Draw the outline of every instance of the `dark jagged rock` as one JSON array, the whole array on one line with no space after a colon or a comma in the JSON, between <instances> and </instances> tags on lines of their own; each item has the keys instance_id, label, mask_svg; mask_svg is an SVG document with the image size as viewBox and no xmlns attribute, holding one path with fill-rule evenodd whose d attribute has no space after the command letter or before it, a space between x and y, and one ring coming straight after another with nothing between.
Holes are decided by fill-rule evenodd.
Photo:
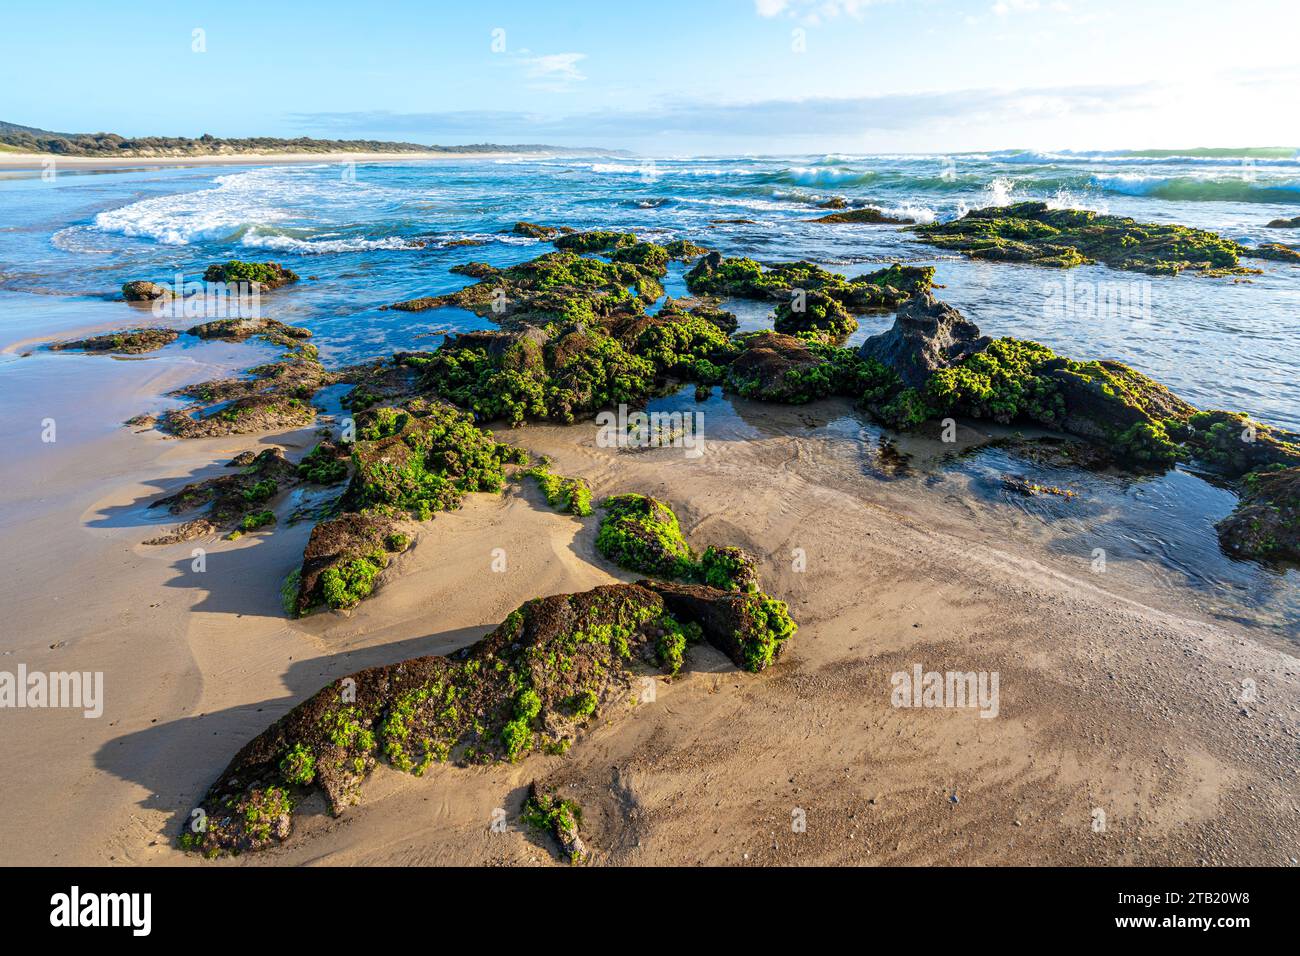
<instances>
[{"instance_id":1,"label":"dark jagged rock","mask_svg":"<svg viewBox=\"0 0 1300 956\"><path fill-rule=\"evenodd\" d=\"M1267 225L1268 228L1300 228L1300 216L1289 219L1285 219L1281 218L1270 221Z\"/></svg>"},{"instance_id":2,"label":"dark jagged rock","mask_svg":"<svg viewBox=\"0 0 1300 956\"><path fill-rule=\"evenodd\" d=\"M360 787L381 756L397 769L420 775L434 762L452 760L464 764L519 760L536 748L560 753L578 738L592 718L612 720L626 714L635 678L658 666L665 635L697 635L714 642L741 667L757 671L771 663L795 628L781 604L761 595L718 591L707 587L642 582L599 587L587 592L539 598L525 603L482 640L450 657L428 656L364 670L330 684L284 716L241 749L200 802L202 826L182 833L181 846L211 855L259 849L288 838L294 812L304 794L319 788L336 816L360 799Z\"/></svg>"},{"instance_id":3,"label":"dark jagged rock","mask_svg":"<svg viewBox=\"0 0 1300 956\"><path fill-rule=\"evenodd\" d=\"M900 378L904 386L919 389L924 388L937 369L950 367L988 346L991 339L980 334L978 327L955 309L926 292L909 299L898 311L894 324L889 330L867 339L859 349L859 357L876 361L893 370Z\"/></svg>"},{"instance_id":4,"label":"dark jagged rock","mask_svg":"<svg viewBox=\"0 0 1300 956\"><path fill-rule=\"evenodd\" d=\"M60 342L49 345L51 351L78 350L119 354L142 354L158 350L176 340L180 336L176 330L164 328L138 328L109 333L78 340Z\"/></svg>"},{"instance_id":5,"label":"dark jagged rock","mask_svg":"<svg viewBox=\"0 0 1300 956\"><path fill-rule=\"evenodd\" d=\"M915 220L907 217L892 216L875 207L865 207L846 211L834 213L811 220L811 222L827 224L873 224L906 225L915 224Z\"/></svg>"},{"instance_id":6,"label":"dark jagged rock","mask_svg":"<svg viewBox=\"0 0 1300 956\"><path fill-rule=\"evenodd\" d=\"M237 530L247 515L263 512L267 503L296 481L298 468L287 460L281 447L273 447L256 454L248 453L239 457L228 466L242 469L236 474L224 475L186 485L178 492L158 499L150 504L150 508L166 508L172 515L181 515L202 508L207 508L205 517L191 520L169 534L150 540L146 544L168 544L210 533Z\"/></svg>"},{"instance_id":7,"label":"dark jagged rock","mask_svg":"<svg viewBox=\"0 0 1300 956\"><path fill-rule=\"evenodd\" d=\"M1154 274L1176 274L1185 269L1217 275L1253 274L1259 271L1240 267L1237 259L1246 251L1240 245L1211 232L1173 224L1150 224L1088 211L1049 208L1044 202L1023 202L1014 205L973 210L956 220L913 227L917 235L927 243L963 253L971 258L1069 268L1095 261L1120 269Z\"/></svg>"},{"instance_id":8,"label":"dark jagged rock","mask_svg":"<svg viewBox=\"0 0 1300 956\"><path fill-rule=\"evenodd\" d=\"M815 204L820 208L838 210L850 208L848 202L842 197L833 197Z\"/></svg>"},{"instance_id":9,"label":"dark jagged rock","mask_svg":"<svg viewBox=\"0 0 1300 956\"><path fill-rule=\"evenodd\" d=\"M122 284L121 291L124 299L129 302L142 301L152 301L158 299L172 297L172 290L166 286L147 281L137 280Z\"/></svg>"},{"instance_id":10,"label":"dark jagged rock","mask_svg":"<svg viewBox=\"0 0 1300 956\"><path fill-rule=\"evenodd\" d=\"M1300 466L1285 469L1253 472L1243 481L1239 503L1234 512L1216 525L1221 544L1226 552L1234 556L1257 558L1281 558L1300 562Z\"/></svg>"}]
</instances>

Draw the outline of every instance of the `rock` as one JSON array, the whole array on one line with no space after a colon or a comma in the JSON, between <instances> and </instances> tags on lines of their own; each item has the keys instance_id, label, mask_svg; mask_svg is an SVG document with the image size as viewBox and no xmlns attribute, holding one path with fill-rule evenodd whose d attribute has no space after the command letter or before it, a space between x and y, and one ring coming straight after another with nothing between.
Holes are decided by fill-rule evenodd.
<instances>
[{"instance_id":1,"label":"rock","mask_svg":"<svg viewBox=\"0 0 1300 956\"><path fill-rule=\"evenodd\" d=\"M49 345L50 351L79 350L120 354L141 354L155 351L176 340L180 336L176 330L164 328L139 328L103 334L84 339L60 342Z\"/></svg>"},{"instance_id":2,"label":"rock","mask_svg":"<svg viewBox=\"0 0 1300 956\"><path fill-rule=\"evenodd\" d=\"M762 333L748 337L744 342L742 350L730 365L728 372L728 385L743 397L765 401L788 402L809 400L805 385L808 374L826 361L814 352L804 340L779 333Z\"/></svg>"},{"instance_id":3,"label":"rock","mask_svg":"<svg viewBox=\"0 0 1300 956\"><path fill-rule=\"evenodd\" d=\"M1162 385L1121 363L1107 360L1088 363L1080 363L1058 357L1043 364L1038 371L1039 376L1057 386L1064 409L1057 426L1071 434L1097 441L1111 441L1137 427L1165 432L1165 421L1186 419L1197 410Z\"/></svg>"},{"instance_id":4,"label":"rock","mask_svg":"<svg viewBox=\"0 0 1300 956\"><path fill-rule=\"evenodd\" d=\"M1152 274L1172 275L1186 269L1213 275L1258 274L1258 270L1239 267L1238 259L1246 250L1235 242L1211 232L1174 224L1141 223L1129 218L1105 215L1086 210L1052 209L1042 202L1024 202L1011 205L973 210L956 220L913 227L922 241L978 259L1029 263L1067 269L1097 260L1113 268Z\"/></svg>"},{"instance_id":5,"label":"rock","mask_svg":"<svg viewBox=\"0 0 1300 956\"><path fill-rule=\"evenodd\" d=\"M905 225L916 224L913 218L891 216L874 207L865 207L857 209L829 214L809 221L817 223L830 224L882 224Z\"/></svg>"},{"instance_id":6,"label":"rock","mask_svg":"<svg viewBox=\"0 0 1300 956\"><path fill-rule=\"evenodd\" d=\"M1285 262L1300 262L1300 252L1294 248L1278 243L1266 243L1250 248L1244 249L1242 254L1248 257Z\"/></svg>"},{"instance_id":7,"label":"rock","mask_svg":"<svg viewBox=\"0 0 1300 956\"><path fill-rule=\"evenodd\" d=\"M543 240L552 240L561 234L558 228L520 221L513 226L510 232L516 235Z\"/></svg>"},{"instance_id":8,"label":"rock","mask_svg":"<svg viewBox=\"0 0 1300 956\"><path fill-rule=\"evenodd\" d=\"M165 297L172 298L172 291L168 287L147 281L131 281L124 284L121 288L123 297L127 302L142 301L151 301Z\"/></svg>"},{"instance_id":9,"label":"rock","mask_svg":"<svg viewBox=\"0 0 1300 956\"><path fill-rule=\"evenodd\" d=\"M1268 228L1300 228L1300 216L1289 219L1275 219L1266 224Z\"/></svg>"},{"instance_id":10,"label":"rock","mask_svg":"<svg viewBox=\"0 0 1300 956\"><path fill-rule=\"evenodd\" d=\"M305 550L297 588L292 604L293 616L301 616L323 603L337 609L345 609L356 605L373 591L378 576L390 562L384 540L395 530L392 522L375 514L346 513L315 525Z\"/></svg>"},{"instance_id":11,"label":"rock","mask_svg":"<svg viewBox=\"0 0 1300 956\"><path fill-rule=\"evenodd\" d=\"M581 810L574 801L565 801L555 794L543 794L534 780L530 785L521 816L530 825L551 835L555 838L568 862L573 865L581 864L589 858L589 853L579 833Z\"/></svg>"},{"instance_id":12,"label":"rock","mask_svg":"<svg viewBox=\"0 0 1300 956\"><path fill-rule=\"evenodd\" d=\"M230 260L224 263L210 265L204 272L204 281L211 283L239 284L246 283L262 289L270 290L300 281L298 275L274 262L255 263L238 260Z\"/></svg>"},{"instance_id":13,"label":"rock","mask_svg":"<svg viewBox=\"0 0 1300 956\"><path fill-rule=\"evenodd\" d=\"M220 476L189 484L176 493L156 499L149 508L166 508L171 514L178 515L203 507L207 508L206 521L213 531L233 528L248 513L263 508L266 502L296 481L296 466L287 460L281 447L271 447L246 460L243 454L234 460L243 462L240 473ZM206 530L198 531L199 525L191 520L193 535L210 533ZM171 543L170 541L155 539L153 543Z\"/></svg>"},{"instance_id":14,"label":"rock","mask_svg":"<svg viewBox=\"0 0 1300 956\"><path fill-rule=\"evenodd\" d=\"M1258 558L1283 558L1300 562L1300 466L1277 470L1253 472L1245 478L1237 508L1215 526L1224 551L1234 556Z\"/></svg>"},{"instance_id":15,"label":"rock","mask_svg":"<svg viewBox=\"0 0 1300 956\"><path fill-rule=\"evenodd\" d=\"M867 339L858 350L859 358L875 360L895 372L906 387L923 389L936 370L952 366L986 347L992 340L980 334L978 327L954 308L940 301L928 292L911 297L898 311L893 325L889 330Z\"/></svg>"},{"instance_id":16,"label":"rock","mask_svg":"<svg viewBox=\"0 0 1300 956\"><path fill-rule=\"evenodd\" d=\"M777 332L789 335L797 335L801 333L814 333L831 342L841 342L859 328L858 322L839 301L819 291L806 292L801 301L781 302L774 309L774 327ZM795 304L802 305L801 309L796 310Z\"/></svg>"},{"instance_id":17,"label":"rock","mask_svg":"<svg viewBox=\"0 0 1300 956\"><path fill-rule=\"evenodd\" d=\"M761 595L725 592L706 587L645 582L602 586L583 593L545 596L525 603L482 640L453 655L421 657L360 671L330 684L286 714L241 749L201 800L207 830L181 834L182 847L210 855L260 849L288 838L300 800L314 789L322 792L335 816L360 799L361 786L381 755L396 769L420 775L433 763L454 759L462 764L517 761L536 748L567 749L592 719L617 720L633 710L626 705L638 676L630 662L656 660L662 635L692 629L725 646L741 666L757 671L771 662L794 629L781 604Z\"/></svg>"}]
</instances>

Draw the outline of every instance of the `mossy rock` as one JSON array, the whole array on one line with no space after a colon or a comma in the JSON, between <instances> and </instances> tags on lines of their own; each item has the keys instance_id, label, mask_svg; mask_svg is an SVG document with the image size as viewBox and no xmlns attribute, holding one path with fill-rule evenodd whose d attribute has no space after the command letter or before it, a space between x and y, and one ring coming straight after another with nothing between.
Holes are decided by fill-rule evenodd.
<instances>
[{"instance_id":1,"label":"mossy rock","mask_svg":"<svg viewBox=\"0 0 1300 956\"><path fill-rule=\"evenodd\" d=\"M220 282L228 284L246 283L253 284L265 289L273 289L299 281L299 276L290 270L274 262L255 263L238 260L230 260L226 262L211 265L205 270L204 281L212 283Z\"/></svg>"},{"instance_id":2,"label":"mossy rock","mask_svg":"<svg viewBox=\"0 0 1300 956\"><path fill-rule=\"evenodd\" d=\"M158 350L176 340L180 336L176 330L164 328L136 328L89 337L84 339L59 342L48 345L51 351L77 350L118 354L142 354Z\"/></svg>"},{"instance_id":3,"label":"mossy rock","mask_svg":"<svg viewBox=\"0 0 1300 956\"><path fill-rule=\"evenodd\" d=\"M878 208L872 207L865 207L846 211L833 213L809 221L824 224L873 224L896 225L910 225L915 223L914 219L906 217L888 215Z\"/></svg>"},{"instance_id":4,"label":"mossy rock","mask_svg":"<svg viewBox=\"0 0 1300 956\"><path fill-rule=\"evenodd\" d=\"M749 671L762 670L776 658L795 629L782 605L764 595L724 592L698 585L668 585L646 581L540 598L525 603L482 640L450 657L428 656L364 670L334 682L303 702L242 748L199 803L206 826L182 834L182 847L209 855L259 849L289 838L296 809L311 790L321 791L335 816L360 800L361 785L381 758L397 769L419 775L435 762L452 761L462 764L518 761L537 749L556 749L579 738L593 719L614 720L626 714L640 675L660 668L659 638L667 631L692 629Z\"/></svg>"},{"instance_id":5,"label":"mossy rock","mask_svg":"<svg viewBox=\"0 0 1300 956\"><path fill-rule=\"evenodd\" d=\"M858 329L858 322L839 302L824 293L813 291L776 306L774 320L775 331L789 335L811 333L830 342L841 342Z\"/></svg>"},{"instance_id":6,"label":"mossy rock","mask_svg":"<svg viewBox=\"0 0 1300 956\"><path fill-rule=\"evenodd\" d=\"M847 311L856 314L897 308L912 295L926 291L932 286L934 267L917 267L895 264L852 279L805 261L777 264L766 268L750 258L723 258L720 253L713 252L700 260L686 276L687 285L692 293L788 302L795 291L818 292L836 300Z\"/></svg>"},{"instance_id":7,"label":"mossy rock","mask_svg":"<svg viewBox=\"0 0 1300 956\"><path fill-rule=\"evenodd\" d=\"M596 548L612 561L630 570L665 578L689 577L695 573L696 565L692 551L682 535L677 518L671 507L655 498L638 494L622 494L606 498L600 505L604 511L596 541Z\"/></svg>"},{"instance_id":8,"label":"mossy rock","mask_svg":"<svg viewBox=\"0 0 1300 956\"><path fill-rule=\"evenodd\" d=\"M1207 231L1179 225L1142 223L1132 219L1080 210L1052 209L1042 202L1024 202L1008 206L977 209L956 220L913 227L919 238L932 245L960 252L971 258L1069 268L1096 261L1117 269L1172 276L1185 269L1220 275L1256 273L1239 265L1238 259L1245 251L1238 243Z\"/></svg>"},{"instance_id":9,"label":"mossy rock","mask_svg":"<svg viewBox=\"0 0 1300 956\"><path fill-rule=\"evenodd\" d=\"M1239 501L1235 510L1216 525L1221 545L1228 554L1238 557L1300 561L1300 466L1251 472L1243 482Z\"/></svg>"}]
</instances>

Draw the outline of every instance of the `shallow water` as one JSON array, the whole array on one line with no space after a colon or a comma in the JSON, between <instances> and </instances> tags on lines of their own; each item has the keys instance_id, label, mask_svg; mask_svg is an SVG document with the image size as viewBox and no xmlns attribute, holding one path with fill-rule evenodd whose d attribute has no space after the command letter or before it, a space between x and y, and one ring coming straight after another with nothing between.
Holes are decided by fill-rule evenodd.
<instances>
[{"instance_id":1,"label":"shallow water","mask_svg":"<svg viewBox=\"0 0 1300 956\"><path fill-rule=\"evenodd\" d=\"M1118 358L1153 376L1198 405L1245 411L1266 422L1300 430L1300 351L1293 333L1300 307L1300 266L1251 261L1265 272L1248 282L1185 276L1157 279L1090 266L1065 273L1028 266L969 262L927 247L894 227L814 224L819 202L837 195L926 221L984 205L1027 199L1210 228L1243 242L1300 241L1300 232L1265 229L1268 220L1300 215L1300 161L1007 153L952 157L738 157L642 161L593 157L270 167L62 172L52 180L13 172L0 178L0 345L92 325L149 323L149 313L111 301L124 280L198 278L207 263L233 257L278 260L308 279L299 286L262 297L268 315L312 328L327 364L355 361L403 348L433 348L444 331L487 326L484 320L456 308L410 314L377 308L400 299L454 290L469 281L447 269L475 259L503 266L547 251L550 245L501 233L516 221L634 230L652 237L687 237L723 251L773 261L806 258L853 275L894 259L934 263L941 297L959 307L988 333L1032 337L1076 358ZM1184 470L1146 479L1070 472L1059 476L994 447L960 459L917 464L921 486L958 484L1011 530L1048 536L1050 547L1076 552L1100 536L1120 559L1147 562L1174 588L1194 587L1228 615L1294 631L1300 616L1296 572L1226 559L1219 551L1211 525L1232 508L1233 495ZM42 356L23 359L0 355L0 390L8 416L31 417L25 403L44 380L104 357ZM1079 500L1027 499L1004 492L1000 475L1010 472L1081 490ZM868 447L880 431L855 420L827 430ZM769 310L757 303L732 303L745 329L768 326ZM864 317L854 342L889 326L892 315ZM670 294L685 293L678 265L666 285ZM482 245L450 246L467 238Z\"/></svg>"}]
</instances>

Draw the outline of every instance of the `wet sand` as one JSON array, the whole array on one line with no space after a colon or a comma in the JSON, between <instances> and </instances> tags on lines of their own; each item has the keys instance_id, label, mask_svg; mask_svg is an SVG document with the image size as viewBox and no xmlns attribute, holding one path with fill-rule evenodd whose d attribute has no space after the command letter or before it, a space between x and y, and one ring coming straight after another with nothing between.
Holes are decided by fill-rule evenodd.
<instances>
[{"instance_id":1,"label":"wet sand","mask_svg":"<svg viewBox=\"0 0 1300 956\"><path fill-rule=\"evenodd\" d=\"M801 629L776 667L758 676L738 672L719 652L694 647L682 675L658 685L657 699L617 720L599 721L565 756L531 756L515 766L434 767L421 779L381 767L363 789L363 804L336 821L320 813L305 817L287 846L215 864L200 863L173 847L181 823L237 749L320 685L365 666L445 652L476 641L524 600L636 577L609 565L593 549L598 514L584 520L552 513L529 482L501 496L473 495L459 512L437 516L384 576L378 593L352 612L286 619L279 607L279 584L299 562L311 524L283 525L236 541L205 539L167 547L143 547L162 523L145 504L257 447L284 446L292 459L314 444L313 430L195 441L134 432L119 425L180 383L248 364L245 355L169 349L141 361L42 353L17 362L66 362L65 387L38 402L4 403L0 433L15 452L0 466L0 533L12 560L0 583L6 625L0 669L99 670L106 674L105 716L94 721L76 711L7 710L1 748L6 766L28 768L0 779L0 859L7 863L193 863L195 865L324 864L558 864L547 841L523 831L515 819L528 782L535 778L578 800L584 808L583 833L599 864L1285 864L1300 855L1300 666L1294 648L1229 623L1205 619L1191 601L1163 591L1156 600L1139 568L1096 574L1029 537L1010 536L949 496L864 477L858 453L823 427L852 409L839 401L798 409L737 402L743 421L713 429L701 459L686 459L679 448L636 452L596 447L594 427L531 426L498 434L554 461L554 471L588 478L596 493L645 492L672 502L695 546L739 544L758 556L763 589L788 602ZM927 670L998 671L1001 697L997 718L983 719L975 709L895 709L889 675L920 663ZM36 445L39 422L48 413L66 425L53 445ZM1258 685L1258 701L1240 703L1242 680ZM495 808L505 809L511 827L492 832ZM206 548L206 571L192 570L193 548ZM495 549L505 549L508 570L491 570Z\"/></svg>"}]
</instances>

